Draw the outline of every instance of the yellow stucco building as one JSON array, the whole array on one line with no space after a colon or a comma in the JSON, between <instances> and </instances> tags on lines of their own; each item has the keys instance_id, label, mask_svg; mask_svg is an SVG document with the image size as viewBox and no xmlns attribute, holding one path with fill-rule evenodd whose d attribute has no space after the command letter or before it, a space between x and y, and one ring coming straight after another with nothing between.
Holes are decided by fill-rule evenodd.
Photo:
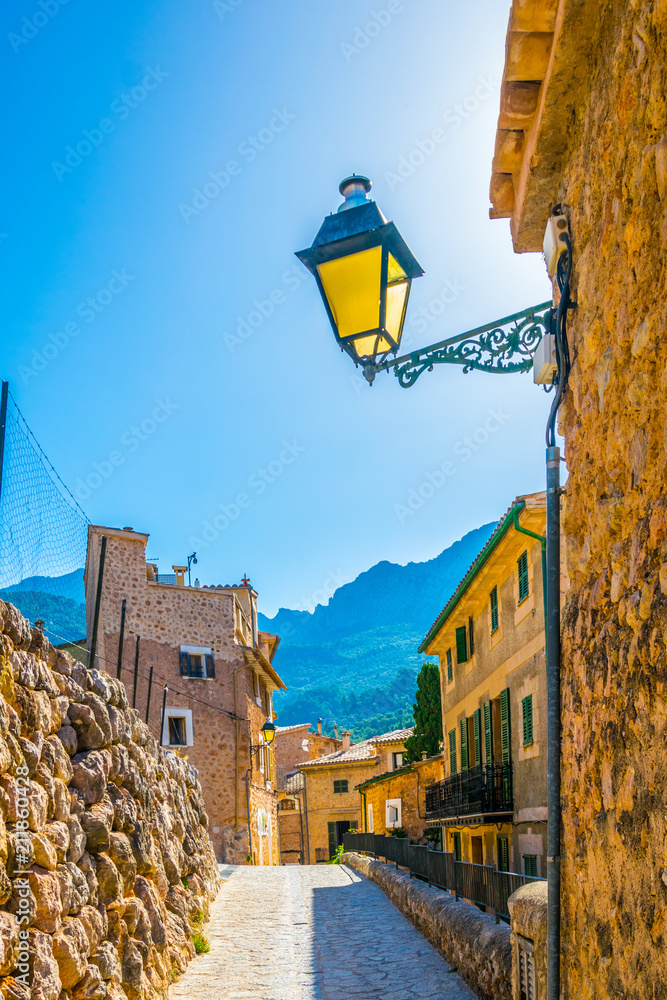
<instances>
[{"instance_id":1,"label":"yellow stucco building","mask_svg":"<svg viewBox=\"0 0 667 1000\"><path fill-rule=\"evenodd\" d=\"M542 877L546 870L546 680L543 560L546 513L545 493L516 498L422 643L420 651L440 658L445 778L426 789L428 826L442 828L444 850L453 851L459 860Z\"/></svg>"},{"instance_id":2,"label":"yellow stucco building","mask_svg":"<svg viewBox=\"0 0 667 1000\"><path fill-rule=\"evenodd\" d=\"M426 789L429 784L440 781L443 777L443 757L439 754L369 778L358 785L357 789L361 797L362 821L362 831L383 835L390 835L399 829L413 841L422 841L426 831Z\"/></svg>"},{"instance_id":3,"label":"yellow stucco building","mask_svg":"<svg viewBox=\"0 0 667 1000\"><path fill-rule=\"evenodd\" d=\"M341 749L313 760L302 762L298 766L304 777L305 830L306 852L310 864L329 860L343 840L344 834L350 829L361 828L362 822L361 799L355 787L375 775L402 767L405 741L413 732L409 728L379 735L352 746L349 732L343 733L343 745Z\"/></svg>"}]
</instances>

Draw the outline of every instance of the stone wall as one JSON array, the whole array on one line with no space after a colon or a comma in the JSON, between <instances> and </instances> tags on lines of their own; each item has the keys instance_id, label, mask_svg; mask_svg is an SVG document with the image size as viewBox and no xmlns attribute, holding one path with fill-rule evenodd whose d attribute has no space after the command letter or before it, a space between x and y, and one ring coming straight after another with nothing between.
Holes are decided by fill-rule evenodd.
<instances>
[{"instance_id":1,"label":"stone wall","mask_svg":"<svg viewBox=\"0 0 667 1000\"><path fill-rule=\"evenodd\" d=\"M401 799L401 825L412 840L418 841L423 838L426 825L426 786L443 779L443 758L439 756L427 760L415 762L409 770L402 770L369 784L362 790L365 794L367 819L365 828L363 824L363 805L361 827L368 830L369 807L372 807L373 821L373 832L377 834L387 834L386 821L386 799Z\"/></svg>"},{"instance_id":2,"label":"stone wall","mask_svg":"<svg viewBox=\"0 0 667 1000\"><path fill-rule=\"evenodd\" d=\"M191 921L205 915L221 883L207 827L208 820L196 771L170 751L163 750L128 702L123 684L98 671L88 671L66 653L57 651L10 605L0 602L0 992L4 1000L29 1000L45 1000L146 1000L165 995L169 985L194 956Z\"/></svg>"},{"instance_id":3,"label":"stone wall","mask_svg":"<svg viewBox=\"0 0 667 1000\"><path fill-rule=\"evenodd\" d=\"M449 893L431 886L390 865L353 853L345 853L341 859L344 863L378 884L394 904L413 924L445 957L481 1000L512 1000L512 952L510 927L503 923L496 924L494 918L481 912L476 906L457 900Z\"/></svg>"},{"instance_id":4,"label":"stone wall","mask_svg":"<svg viewBox=\"0 0 667 1000\"><path fill-rule=\"evenodd\" d=\"M576 68L579 79L567 156L552 198L566 205L573 239L575 312L570 325L573 369L560 417L569 475L563 507L571 588L563 619L563 920L562 944L564 995L582 1000L610 996L657 1000L667 998L667 870L665 737L667 733L667 340L664 335L667 306L667 5L663 0L598 5L565 3L565 14L579 12L592 38L583 58L562 58L561 74ZM563 44L573 47L582 28L565 24L571 35Z\"/></svg>"}]
</instances>

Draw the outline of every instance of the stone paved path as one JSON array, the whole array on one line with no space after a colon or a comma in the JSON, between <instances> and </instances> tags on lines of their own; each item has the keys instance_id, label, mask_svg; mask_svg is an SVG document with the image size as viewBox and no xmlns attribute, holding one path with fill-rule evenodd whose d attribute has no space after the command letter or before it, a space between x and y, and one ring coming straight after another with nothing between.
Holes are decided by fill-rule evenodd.
<instances>
[{"instance_id":1,"label":"stone paved path","mask_svg":"<svg viewBox=\"0 0 667 1000\"><path fill-rule=\"evenodd\" d=\"M242 867L222 875L228 878L213 907L206 931L212 951L195 959L169 993L172 1000L385 1000L475 1000L472 992L374 884L343 866L294 866L275 867Z\"/></svg>"}]
</instances>

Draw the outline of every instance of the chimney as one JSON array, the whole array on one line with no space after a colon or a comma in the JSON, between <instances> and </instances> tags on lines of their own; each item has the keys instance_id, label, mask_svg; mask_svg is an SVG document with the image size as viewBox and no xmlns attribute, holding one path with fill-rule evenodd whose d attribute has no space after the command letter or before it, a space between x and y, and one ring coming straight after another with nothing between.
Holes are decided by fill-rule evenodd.
<instances>
[{"instance_id":1,"label":"chimney","mask_svg":"<svg viewBox=\"0 0 667 1000\"><path fill-rule=\"evenodd\" d=\"M350 732L346 729L342 734L342 739L343 743L342 747L343 751L350 750Z\"/></svg>"},{"instance_id":2,"label":"chimney","mask_svg":"<svg viewBox=\"0 0 667 1000\"><path fill-rule=\"evenodd\" d=\"M428 759L427 758L427 753L426 751L422 751L421 755L421 759L424 760Z\"/></svg>"},{"instance_id":3,"label":"chimney","mask_svg":"<svg viewBox=\"0 0 667 1000\"><path fill-rule=\"evenodd\" d=\"M322 736L322 722L323 722L322 718L317 719L317 723L318 735Z\"/></svg>"},{"instance_id":4,"label":"chimney","mask_svg":"<svg viewBox=\"0 0 667 1000\"><path fill-rule=\"evenodd\" d=\"M338 729L337 724L338 723L334 722L334 738L337 739L338 739Z\"/></svg>"}]
</instances>

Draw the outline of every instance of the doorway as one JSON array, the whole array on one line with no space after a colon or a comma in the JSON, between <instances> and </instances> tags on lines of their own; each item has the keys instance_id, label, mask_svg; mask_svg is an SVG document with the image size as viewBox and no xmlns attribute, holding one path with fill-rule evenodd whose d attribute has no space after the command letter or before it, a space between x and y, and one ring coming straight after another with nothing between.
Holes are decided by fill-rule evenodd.
<instances>
[{"instance_id":1,"label":"doorway","mask_svg":"<svg viewBox=\"0 0 667 1000\"><path fill-rule=\"evenodd\" d=\"M472 863L482 865L483 863L483 838L480 836L471 836L471 847Z\"/></svg>"}]
</instances>

